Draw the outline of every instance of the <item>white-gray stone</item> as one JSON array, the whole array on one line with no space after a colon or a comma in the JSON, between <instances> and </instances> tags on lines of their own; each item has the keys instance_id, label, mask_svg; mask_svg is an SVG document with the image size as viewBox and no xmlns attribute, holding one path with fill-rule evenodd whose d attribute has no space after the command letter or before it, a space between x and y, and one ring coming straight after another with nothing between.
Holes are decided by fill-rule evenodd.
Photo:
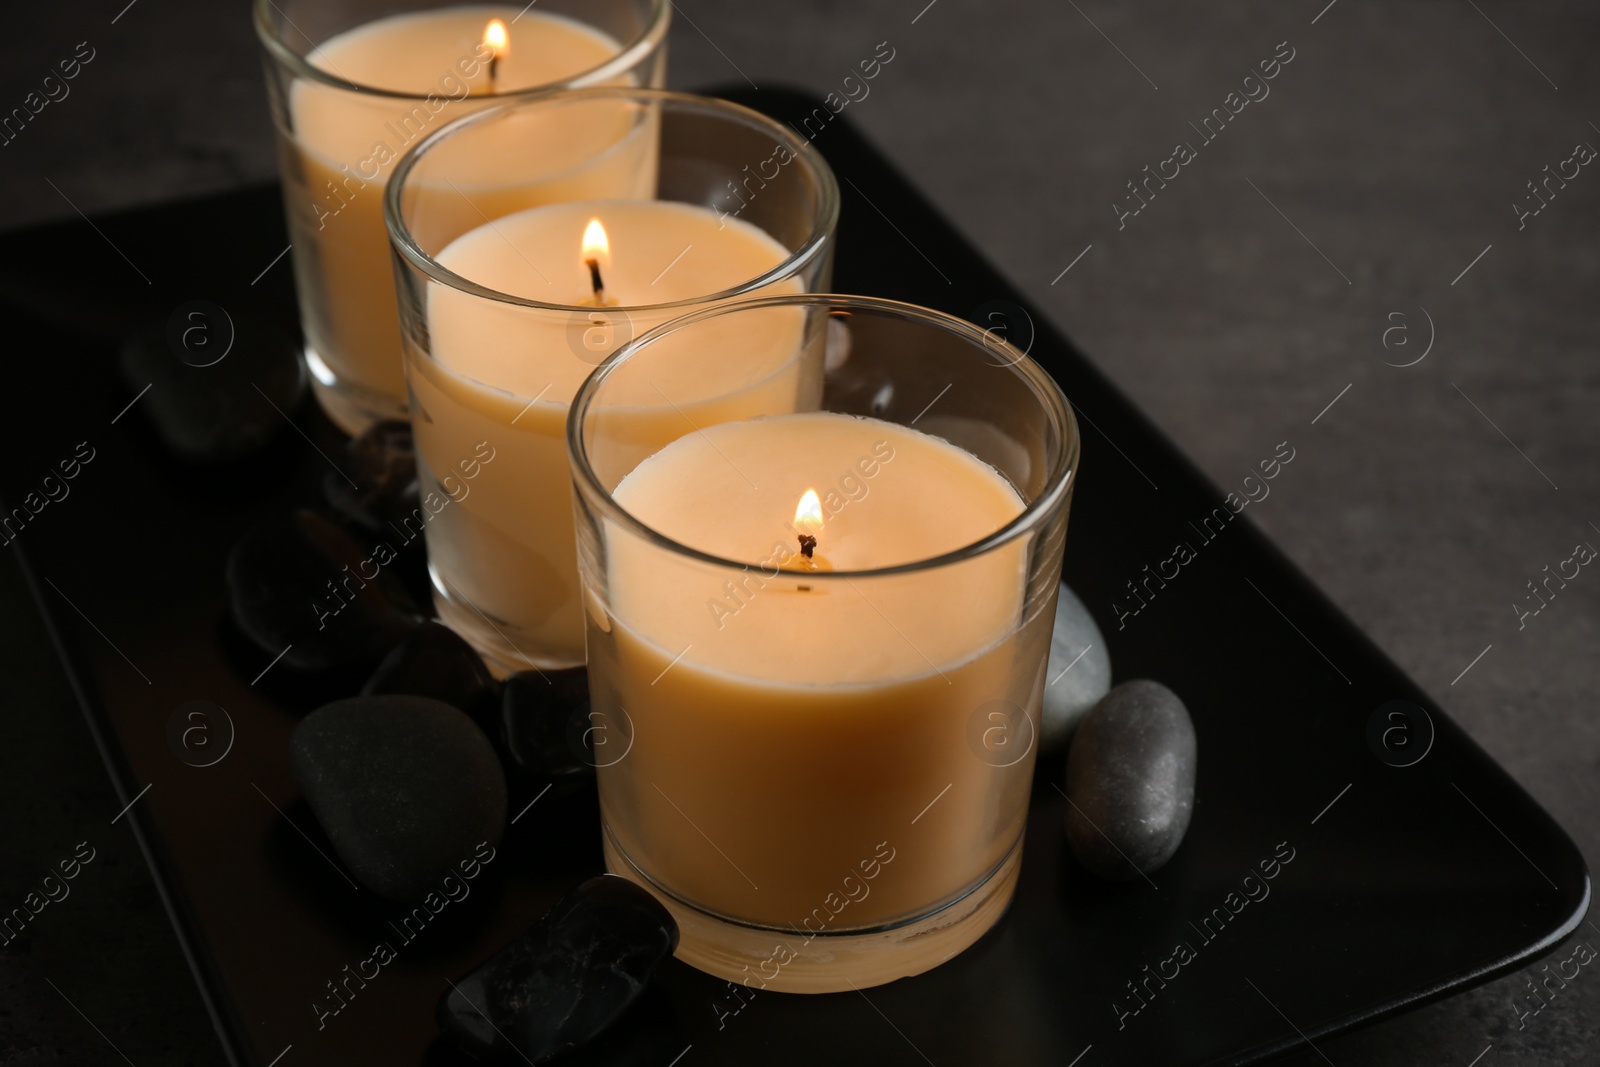
<instances>
[{"instance_id":1,"label":"white-gray stone","mask_svg":"<svg viewBox=\"0 0 1600 1067\"><path fill-rule=\"evenodd\" d=\"M1111 664L1103 636L1085 605L1063 581L1059 590L1041 713L1040 752L1047 754L1063 748L1079 722L1111 688Z\"/></svg>"}]
</instances>

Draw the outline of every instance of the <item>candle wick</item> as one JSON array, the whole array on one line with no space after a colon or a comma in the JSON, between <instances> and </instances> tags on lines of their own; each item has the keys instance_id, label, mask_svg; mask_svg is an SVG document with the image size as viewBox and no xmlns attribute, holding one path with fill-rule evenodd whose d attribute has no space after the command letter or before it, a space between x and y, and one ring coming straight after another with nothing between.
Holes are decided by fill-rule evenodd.
<instances>
[{"instance_id":1,"label":"candle wick","mask_svg":"<svg viewBox=\"0 0 1600 1067\"><path fill-rule=\"evenodd\" d=\"M490 57L487 67L488 73L489 91L492 95L496 90L497 70L500 57L497 51Z\"/></svg>"},{"instance_id":2,"label":"candle wick","mask_svg":"<svg viewBox=\"0 0 1600 1067\"><path fill-rule=\"evenodd\" d=\"M605 305L604 287L598 259L592 258L585 261L590 274L592 288L596 304Z\"/></svg>"},{"instance_id":3,"label":"candle wick","mask_svg":"<svg viewBox=\"0 0 1600 1067\"><path fill-rule=\"evenodd\" d=\"M812 559L814 555L814 551L817 544L817 538L812 535L802 533L798 535L800 550L803 556L808 559Z\"/></svg>"}]
</instances>

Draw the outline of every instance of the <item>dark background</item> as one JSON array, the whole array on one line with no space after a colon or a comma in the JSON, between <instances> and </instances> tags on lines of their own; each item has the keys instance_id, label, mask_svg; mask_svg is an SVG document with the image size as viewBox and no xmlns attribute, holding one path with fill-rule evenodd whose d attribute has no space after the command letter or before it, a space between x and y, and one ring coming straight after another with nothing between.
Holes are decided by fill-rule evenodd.
<instances>
[{"instance_id":1,"label":"dark background","mask_svg":"<svg viewBox=\"0 0 1600 1067\"><path fill-rule=\"evenodd\" d=\"M1600 545L1599 395L1600 173L1588 166L1519 232L1515 203L1530 204L1526 183L1600 138L1595 62L1600 12L1593 4L1473 0L1082 3L957 0L882 2L682 0L671 32L671 83L679 88L742 80L831 91L885 40L896 56L846 112L1218 482L1231 483L1285 439L1299 459L1251 516L1557 817L1593 864L1600 855L1600 721L1591 710L1600 679L1600 575L1586 570L1520 631L1513 602L1582 540ZM104 771L12 557L0 552L0 905L9 910L83 839L99 856L17 944L0 947L0 1056L5 1064L221 1064L221 1053L153 887ZM0 113L7 113L83 40L97 57L0 155L0 228L64 219L272 178L273 145L246 3L10 4L0 48ZM1319 1047L1332 1064L1580 1064L1600 1050L1600 980L1587 972L1520 1032L1510 998L1525 986L1518 975ZM1296 56L1229 128L1120 231L1110 204L1179 140L1285 40ZM1249 684L1249 663L1218 664ZM48 352L10 350L8 359L50 359ZM1324 1063L1309 1049L1290 1062Z\"/></svg>"}]
</instances>

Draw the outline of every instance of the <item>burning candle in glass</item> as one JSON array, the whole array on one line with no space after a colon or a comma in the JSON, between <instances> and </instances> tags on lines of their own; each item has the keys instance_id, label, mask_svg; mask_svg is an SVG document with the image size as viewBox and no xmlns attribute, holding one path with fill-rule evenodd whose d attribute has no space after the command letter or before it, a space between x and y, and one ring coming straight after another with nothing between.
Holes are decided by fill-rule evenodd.
<instances>
[{"instance_id":1,"label":"burning candle in glass","mask_svg":"<svg viewBox=\"0 0 1600 1067\"><path fill-rule=\"evenodd\" d=\"M462 129L427 144L397 177L392 206L401 257L408 378L423 497L451 498L453 465L483 440L496 448L494 465L424 524L439 616L474 644L497 671L583 663L585 643L564 435L568 404L584 379L610 351L642 330L719 299L752 291L800 292L825 273L832 208L785 198L775 181L766 202L792 213L773 226L799 249L759 225L700 203L664 199L578 200L501 214L489 206L470 228L459 218L440 226L433 191L445 177L469 184L479 139L489 143L498 125L520 121L524 112L561 109L567 122L659 124L665 138L678 122L701 137L711 128L741 156L751 145L793 142L793 134L735 105L672 94L601 90L556 96L467 120ZM756 333L718 338L687 351L617 413L643 457L680 432L685 422L778 404L793 409L816 383L801 381L798 315ZM690 154L663 161L662 184L704 189L704 175L743 166ZM831 188L818 159L796 144L791 180L797 197L807 186ZM467 140L464 165L451 148L457 135ZM674 166L701 177L699 184L675 176Z\"/></svg>"},{"instance_id":2,"label":"burning candle in glass","mask_svg":"<svg viewBox=\"0 0 1600 1067\"><path fill-rule=\"evenodd\" d=\"M586 383L568 425L580 510L593 706L603 732L600 787L608 867L654 888L681 922L683 959L729 979L796 991L842 990L918 972L972 942L998 915L1012 891L1024 819L1076 436L1056 387L1009 346L998 364L981 331L928 311L864 298L812 296L744 302L672 322L629 347ZM814 336L833 312L850 336L850 356L830 380L830 407L701 420L651 456L637 461L604 412L713 326L753 332L766 318L800 310ZM909 425L937 395L950 403L940 427L960 442ZM872 418L879 383L906 397ZM995 747L998 723L1012 732L1007 747Z\"/></svg>"},{"instance_id":3,"label":"burning candle in glass","mask_svg":"<svg viewBox=\"0 0 1600 1067\"><path fill-rule=\"evenodd\" d=\"M572 84L660 84L664 74L663 40L671 6L659 0L598 0L585 6L584 20L510 6L442 6L394 13L394 5L366 0L257 0L255 25L271 60L268 71L276 122L293 263L314 390L328 415L347 432L357 433L376 419L405 417L406 399L393 275L382 209L384 187L398 159L410 148L451 120L505 98ZM497 195L517 195L522 207L555 199L644 195L654 177L653 140L636 139L637 151L601 152L616 130L556 124L521 129L495 146L504 158L532 150L550 154L550 175L585 159L592 164L541 191L524 180L505 188L513 167L503 158L500 175L482 171L479 187L452 194L460 210L477 211Z\"/></svg>"}]
</instances>

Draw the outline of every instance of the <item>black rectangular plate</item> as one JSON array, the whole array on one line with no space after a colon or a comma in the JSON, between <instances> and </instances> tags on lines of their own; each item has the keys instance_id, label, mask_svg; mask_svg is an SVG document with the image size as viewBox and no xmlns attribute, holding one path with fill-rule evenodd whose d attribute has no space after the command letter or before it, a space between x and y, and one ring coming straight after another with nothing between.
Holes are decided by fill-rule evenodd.
<instances>
[{"instance_id":1,"label":"black rectangular plate","mask_svg":"<svg viewBox=\"0 0 1600 1067\"><path fill-rule=\"evenodd\" d=\"M1108 885L1083 874L1063 848L1059 757L1041 760L1018 894L1006 918L976 946L933 972L867 992L808 997L761 994L732 1016L724 985L673 960L618 1029L570 1063L789 1065L901 1063L1051 1065L1246 1063L1490 978L1549 950L1578 925L1590 895L1581 854L1547 814L1241 516L1211 541L1194 528L1224 497L1060 335L842 117L810 124L844 191L835 287L930 305L1005 331L1058 379L1080 415L1085 439L1066 555L1065 577L1099 618L1118 678L1156 677L1184 696L1197 726L1201 756L1194 820L1179 854L1150 879ZM311 502L341 438L309 399L265 455L223 471L188 467L165 456L131 390L115 371L116 349L133 330L198 297L224 306L240 332L296 328L288 261L261 272L286 246L277 189L264 187L101 218L96 229L77 220L0 237L0 291L11 348L0 494L13 507L83 440L97 451L64 500L46 505L15 542L124 801L151 786L129 813L233 1062L308 1065L454 1063L436 1036L432 1007L446 983L533 923L564 890L601 867L592 794L538 804L509 831L492 878L408 943L395 935L386 906L354 888L308 843L318 832L290 777L285 746L306 702L275 677L250 684L269 657L240 653L227 628L223 567L229 547L253 522ZM196 698L222 705L237 731L227 758L203 770L178 761L165 735L174 708ZM1435 734L1421 762L1400 769L1380 761L1368 739L1374 710L1397 698L1425 707ZM384 940L398 956L319 1029L312 1003ZM1120 630L1111 603L1179 543L1197 554ZM791 93L729 94L794 122L821 106ZM1261 899L1243 902L1243 879L1281 848L1294 852ZM1181 942L1194 954L1168 981L1148 979L1170 959ZM1231 904L1239 910L1212 939L1200 931L1206 915Z\"/></svg>"}]
</instances>

